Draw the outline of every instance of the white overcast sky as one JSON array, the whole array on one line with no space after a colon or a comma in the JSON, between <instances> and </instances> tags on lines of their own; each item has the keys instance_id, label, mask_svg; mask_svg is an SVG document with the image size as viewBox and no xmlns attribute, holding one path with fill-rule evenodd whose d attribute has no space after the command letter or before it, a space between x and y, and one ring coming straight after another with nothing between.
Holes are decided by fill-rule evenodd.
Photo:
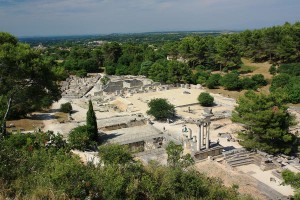
<instances>
[{"instance_id":1,"label":"white overcast sky","mask_svg":"<svg viewBox=\"0 0 300 200\"><path fill-rule=\"evenodd\" d=\"M293 23L300 20L300 0L0 0L0 31L9 32L17 36L39 36L62 35L96 34L119 33L127 33L161 31L202 30L240 30L258 28L276 25L280 25L286 22Z\"/></svg>"}]
</instances>

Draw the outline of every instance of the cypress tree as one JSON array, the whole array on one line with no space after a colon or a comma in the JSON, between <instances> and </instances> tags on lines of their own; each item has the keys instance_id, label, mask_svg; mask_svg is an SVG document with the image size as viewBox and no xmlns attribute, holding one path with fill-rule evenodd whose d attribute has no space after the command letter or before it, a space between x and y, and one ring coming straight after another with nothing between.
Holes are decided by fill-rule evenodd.
<instances>
[{"instance_id":1,"label":"cypress tree","mask_svg":"<svg viewBox=\"0 0 300 200\"><path fill-rule=\"evenodd\" d=\"M93 105L91 100L89 100L89 106L86 119L87 130L90 135L90 139L93 139L91 140L96 141L97 139L98 133L97 122L94 110L93 109Z\"/></svg>"}]
</instances>

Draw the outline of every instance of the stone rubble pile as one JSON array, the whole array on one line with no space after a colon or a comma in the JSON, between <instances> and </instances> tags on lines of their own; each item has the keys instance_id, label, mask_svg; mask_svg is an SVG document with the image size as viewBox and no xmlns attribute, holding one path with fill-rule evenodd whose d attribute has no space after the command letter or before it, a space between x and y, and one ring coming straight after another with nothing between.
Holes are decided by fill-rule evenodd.
<instances>
[{"instance_id":1,"label":"stone rubble pile","mask_svg":"<svg viewBox=\"0 0 300 200\"><path fill-rule=\"evenodd\" d=\"M68 98L75 99L83 97L84 95L92 89L101 77L100 73L96 75L90 76L86 78L82 78L75 76L71 76L64 81L61 82L61 86L62 96L64 98Z\"/></svg>"}]
</instances>

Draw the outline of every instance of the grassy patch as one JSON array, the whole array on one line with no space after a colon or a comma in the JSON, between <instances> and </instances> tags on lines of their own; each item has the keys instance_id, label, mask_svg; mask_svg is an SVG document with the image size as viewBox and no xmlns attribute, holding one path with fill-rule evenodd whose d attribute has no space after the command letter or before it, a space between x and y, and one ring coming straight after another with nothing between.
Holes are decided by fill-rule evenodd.
<instances>
[{"instance_id":1,"label":"grassy patch","mask_svg":"<svg viewBox=\"0 0 300 200\"><path fill-rule=\"evenodd\" d=\"M7 121L7 127L8 127L12 124L16 127L8 128L7 129L8 132L12 132L13 130L22 131L22 130L27 131L33 131L39 129L37 128L42 128L44 125L42 120L24 119L22 119L18 120L13 120Z\"/></svg>"},{"instance_id":2,"label":"grassy patch","mask_svg":"<svg viewBox=\"0 0 300 200\"><path fill-rule=\"evenodd\" d=\"M243 64L239 70L238 71L242 74L251 73L257 69L258 69L258 67L246 65Z\"/></svg>"},{"instance_id":3,"label":"grassy patch","mask_svg":"<svg viewBox=\"0 0 300 200\"><path fill-rule=\"evenodd\" d=\"M68 121L68 113L58 112L56 113L55 114L55 118L56 118L58 122L64 122Z\"/></svg>"},{"instance_id":4,"label":"grassy patch","mask_svg":"<svg viewBox=\"0 0 300 200\"><path fill-rule=\"evenodd\" d=\"M246 92L246 90L238 91L232 91L226 90L222 87L215 89L208 89L206 88L207 91L211 93L217 94L221 94L222 96L231 98L236 99L237 99L241 96Z\"/></svg>"}]
</instances>

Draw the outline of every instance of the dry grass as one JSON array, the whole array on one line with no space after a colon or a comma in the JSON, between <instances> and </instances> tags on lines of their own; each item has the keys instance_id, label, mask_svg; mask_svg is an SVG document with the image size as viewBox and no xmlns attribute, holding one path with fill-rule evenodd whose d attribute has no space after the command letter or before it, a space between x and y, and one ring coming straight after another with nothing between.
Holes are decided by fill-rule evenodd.
<instances>
[{"instance_id":1,"label":"dry grass","mask_svg":"<svg viewBox=\"0 0 300 200\"><path fill-rule=\"evenodd\" d=\"M56 115L54 115L58 122L64 122L68 121L68 113L58 112L56 113L54 114Z\"/></svg>"},{"instance_id":2,"label":"dry grass","mask_svg":"<svg viewBox=\"0 0 300 200\"><path fill-rule=\"evenodd\" d=\"M241 91L232 91L226 90L222 87L215 89L207 89L209 88L205 89L210 93L216 94L220 94L225 97L234 98L232 99L237 99L241 96L246 92L245 90Z\"/></svg>"},{"instance_id":3,"label":"dry grass","mask_svg":"<svg viewBox=\"0 0 300 200\"><path fill-rule=\"evenodd\" d=\"M267 62L261 63L254 63L247 59L243 58L242 57L242 61L245 66L250 66L254 69L256 69L252 72L247 74L249 75L260 74L264 75L265 78L270 80L271 78L272 80L272 76L269 72L269 69L271 65L271 64Z\"/></svg>"},{"instance_id":4,"label":"dry grass","mask_svg":"<svg viewBox=\"0 0 300 200\"><path fill-rule=\"evenodd\" d=\"M251 66L243 64L239 70L237 71L242 72L248 72L248 71L252 72L258 69L258 67L256 66L252 66L251 64Z\"/></svg>"},{"instance_id":5,"label":"dry grass","mask_svg":"<svg viewBox=\"0 0 300 200\"><path fill-rule=\"evenodd\" d=\"M26 131L32 131L37 129L38 128L42 128L44 125L42 120L30 119L22 119L18 120L13 120L7 121L7 126L11 125L9 124L13 124L16 126L12 128L7 128L7 129L10 133L11 131L16 129L16 130L20 131L20 128L22 131L22 129Z\"/></svg>"},{"instance_id":6,"label":"dry grass","mask_svg":"<svg viewBox=\"0 0 300 200\"><path fill-rule=\"evenodd\" d=\"M245 74L241 75L244 76L251 76L255 74L262 74L268 81L269 83L272 78L272 76L269 72L269 69L271 65L271 64L267 62L261 63L254 63L247 59L243 58L242 59L243 65L240 71L243 70L249 69L253 70L252 72ZM246 92L245 90L239 91L232 91L226 90L222 87L221 87L217 89L207 89L207 91L208 91L215 94L220 94L226 97L237 99L241 96ZM268 85L261 88L259 88L257 93L262 93L269 94L269 91L270 85ZM215 72L218 73L220 72Z\"/></svg>"},{"instance_id":7,"label":"dry grass","mask_svg":"<svg viewBox=\"0 0 300 200\"><path fill-rule=\"evenodd\" d=\"M7 131L12 132L13 130L22 131L32 131L40 129L38 128L42 129L44 126L44 124L45 120L49 120L54 119L58 120L58 122L67 121L68 119L68 114L66 113L58 112L53 115L55 116L45 113L36 113L32 114L32 116L27 118L16 120L11 120L7 121L7 127L11 124L14 124L15 126L16 127L8 128L7 129Z\"/></svg>"}]
</instances>

